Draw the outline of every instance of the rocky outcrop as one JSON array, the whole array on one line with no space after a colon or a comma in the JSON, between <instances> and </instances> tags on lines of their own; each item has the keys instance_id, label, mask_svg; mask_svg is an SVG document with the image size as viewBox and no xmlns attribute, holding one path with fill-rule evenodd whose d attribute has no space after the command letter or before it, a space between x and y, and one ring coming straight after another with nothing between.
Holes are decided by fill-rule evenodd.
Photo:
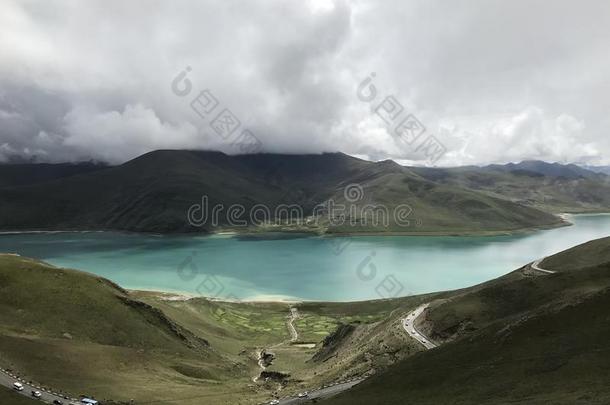
<instances>
[{"instance_id":1,"label":"rocky outcrop","mask_svg":"<svg viewBox=\"0 0 610 405\"><path fill-rule=\"evenodd\" d=\"M161 310L141 301L135 300L126 296L116 295L124 304L138 310L141 315L149 322L157 326L164 328L167 332L181 340L189 347L196 349L205 350L209 348L210 346L208 341L195 335L195 334L179 325L164 314Z\"/></svg>"},{"instance_id":2,"label":"rocky outcrop","mask_svg":"<svg viewBox=\"0 0 610 405\"><path fill-rule=\"evenodd\" d=\"M290 374L283 373L274 371L262 371L259 376L259 380L268 381L283 382L287 380L290 376Z\"/></svg>"},{"instance_id":3,"label":"rocky outcrop","mask_svg":"<svg viewBox=\"0 0 610 405\"><path fill-rule=\"evenodd\" d=\"M354 325L348 324L340 324L334 332L329 335L323 340L322 347L312 358L312 361L317 362L323 362L327 360L333 356L338 348L344 340L348 338L354 331L356 329Z\"/></svg>"},{"instance_id":4,"label":"rocky outcrop","mask_svg":"<svg viewBox=\"0 0 610 405\"><path fill-rule=\"evenodd\" d=\"M265 368L270 366L274 360L275 358L275 354L271 352L269 352L265 349L264 349L260 351L258 361L261 368Z\"/></svg>"}]
</instances>

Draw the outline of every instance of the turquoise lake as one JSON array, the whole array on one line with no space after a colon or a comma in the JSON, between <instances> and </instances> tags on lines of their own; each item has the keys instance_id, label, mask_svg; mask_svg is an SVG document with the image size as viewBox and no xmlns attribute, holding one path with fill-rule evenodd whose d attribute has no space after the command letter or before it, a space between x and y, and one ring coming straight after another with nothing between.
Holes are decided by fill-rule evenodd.
<instances>
[{"instance_id":1,"label":"turquoise lake","mask_svg":"<svg viewBox=\"0 0 610 405\"><path fill-rule=\"evenodd\" d=\"M9 234L0 236L0 252L12 252L46 261L54 265L84 270L110 279L126 288L180 292L224 299L282 299L348 301L393 297L465 287L500 276L538 258L552 254L589 240L610 235L610 215L570 215L572 226L511 236L479 237L445 237L371 236L331 238L300 235L268 235L263 238L225 235L203 236L160 236L107 232L73 233Z\"/></svg>"}]
</instances>

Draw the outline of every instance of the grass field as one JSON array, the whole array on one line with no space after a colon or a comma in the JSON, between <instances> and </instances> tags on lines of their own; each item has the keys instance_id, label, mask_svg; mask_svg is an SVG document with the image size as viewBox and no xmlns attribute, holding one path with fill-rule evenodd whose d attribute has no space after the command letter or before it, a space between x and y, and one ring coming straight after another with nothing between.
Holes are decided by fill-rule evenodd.
<instances>
[{"instance_id":1,"label":"grass field","mask_svg":"<svg viewBox=\"0 0 610 405\"><path fill-rule=\"evenodd\" d=\"M404 336L399 327L399 316L425 300L430 296L407 297L398 299L342 303L307 302L294 304L282 303L233 303L213 301L205 299L168 300L167 295L153 292L132 292L133 296L161 310L177 322L197 335L206 338L214 348L220 350L233 361L247 364L250 375L255 376L260 370L255 360L257 351L265 347L275 354L275 360L266 370L289 374L290 378L281 388L283 395L294 393L319 386L326 382L353 376L371 369L384 367L402 357L420 351L419 347ZM331 351L330 358L320 361L313 360L314 355L323 348L323 341L341 325L354 324L355 331L350 342L342 342ZM291 306L298 308L299 318L293 323L298 333L298 340L292 345L286 325ZM267 384L270 393L279 388ZM307 347L302 343L309 343L315 347Z\"/></svg>"},{"instance_id":2,"label":"grass field","mask_svg":"<svg viewBox=\"0 0 610 405\"><path fill-rule=\"evenodd\" d=\"M235 303L215 301L202 298L198 298L186 300L167 300L163 294L152 292L141 292L133 291L133 296L161 310L174 320L195 334L209 341L212 346L226 353L237 354L244 349L244 342L253 347L271 345L291 338L285 326L290 305L282 303Z\"/></svg>"}]
</instances>

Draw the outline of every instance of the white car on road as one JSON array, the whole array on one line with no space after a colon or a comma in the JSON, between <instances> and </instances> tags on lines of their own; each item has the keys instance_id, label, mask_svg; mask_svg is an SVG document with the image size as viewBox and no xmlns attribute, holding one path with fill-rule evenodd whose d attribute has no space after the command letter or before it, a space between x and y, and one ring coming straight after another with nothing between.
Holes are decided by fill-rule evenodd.
<instances>
[{"instance_id":1,"label":"white car on road","mask_svg":"<svg viewBox=\"0 0 610 405\"><path fill-rule=\"evenodd\" d=\"M18 391L23 391L24 389L23 385L21 383L17 382L16 382L14 383L13 384L13 388Z\"/></svg>"}]
</instances>

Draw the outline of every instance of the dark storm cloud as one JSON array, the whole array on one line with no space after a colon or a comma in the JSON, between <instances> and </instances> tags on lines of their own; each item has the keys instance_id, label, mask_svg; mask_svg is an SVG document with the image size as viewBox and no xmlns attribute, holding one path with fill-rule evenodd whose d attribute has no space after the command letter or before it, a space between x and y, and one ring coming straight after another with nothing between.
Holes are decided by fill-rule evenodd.
<instances>
[{"instance_id":1,"label":"dark storm cloud","mask_svg":"<svg viewBox=\"0 0 610 405\"><path fill-rule=\"evenodd\" d=\"M373 71L380 96L393 95L447 146L448 152L438 164L469 164L528 159L608 163L610 118L608 101L610 57L606 49L610 39L610 6L605 2L541 1L521 2L471 0L462 2L427 1L228 1L193 2L143 1L95 1L1 2L0 12L0 161L14 156L49 161L96 159L120 162L157 148L212 148L235 154L235 149L196 119L186 98L177 97L170 89L171 80L188 65L194 92L208 89L261 139L264 150L276 152L303 152L340 151L374 159L392 158L405 163L424 163L421 156L395 142L384 123L356 95L357 84Z\"/></svg>"}]
</instances>

